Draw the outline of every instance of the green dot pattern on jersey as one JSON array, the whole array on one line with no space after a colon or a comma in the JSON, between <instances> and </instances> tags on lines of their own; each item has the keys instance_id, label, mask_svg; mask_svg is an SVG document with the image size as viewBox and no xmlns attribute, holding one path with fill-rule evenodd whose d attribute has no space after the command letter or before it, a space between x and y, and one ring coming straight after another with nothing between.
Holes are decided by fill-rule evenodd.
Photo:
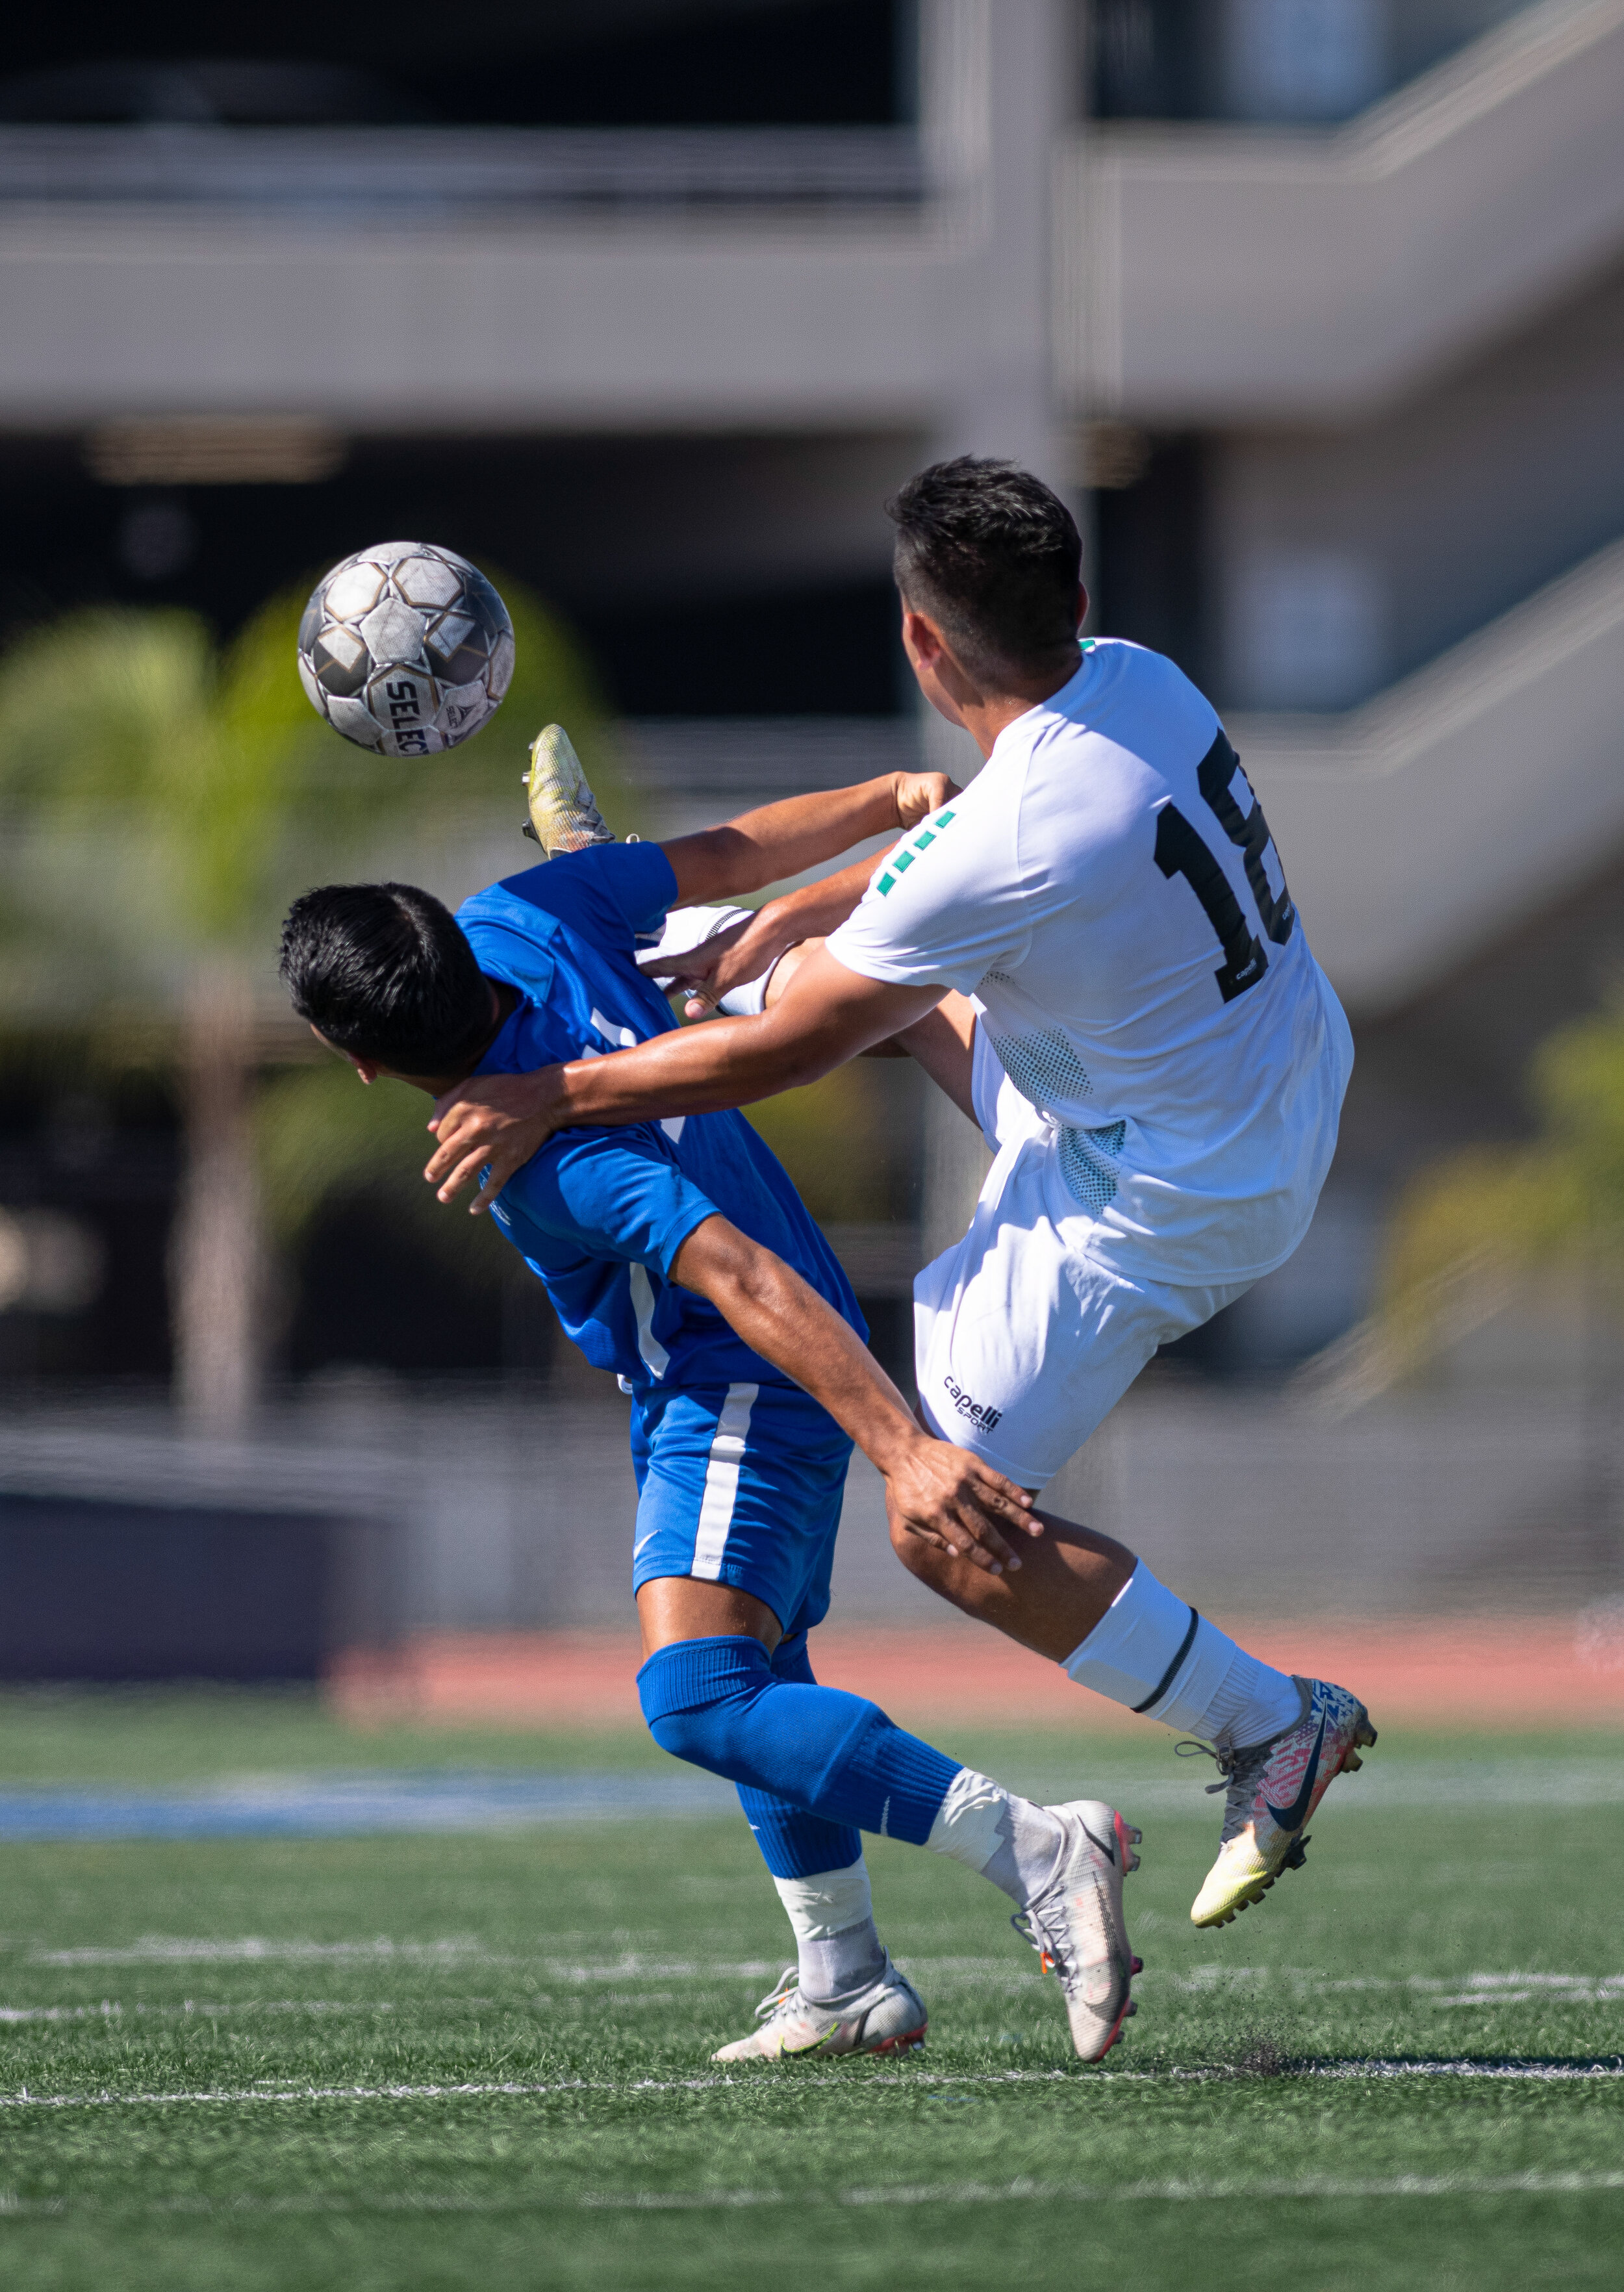
<instances>
[{"instance_id":1,"label":"green dot pattern on jersey","mask_svg":"<svg viewBox=\"0 0 1624 2292\"><path fill-rule=\"evenodd\" d=\"M1125 1137L1125 1123L1120 1122L1092 1131L1067 1126L1061 1131L1057 1148L1061 1169L1070 1191L1082 1207L1097 1215L1104 1210L1118 1191L1117 1175L1111 1158L1119 1155Z\"/></svg>"}]
</instances>

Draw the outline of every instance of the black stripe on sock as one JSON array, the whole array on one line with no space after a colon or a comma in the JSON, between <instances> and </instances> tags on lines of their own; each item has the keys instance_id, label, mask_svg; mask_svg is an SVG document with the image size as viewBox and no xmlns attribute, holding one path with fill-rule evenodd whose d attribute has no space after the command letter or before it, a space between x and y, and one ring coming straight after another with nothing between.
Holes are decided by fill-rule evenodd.
<instances>
[{"instance_id":1,"label":"black stripe on sock","mask_svg":"<svg viewBox=\"0 0 1624 2292\"><path fill-rule=\"evenodd\" d=\"M1145 1714L1167 1694L1173 1683L1190 1650L1200 1620L1199 1612L1192 1606L1190 1615L1190 1623L1177 1652L1153 1692L1139 1705L1131 1707L1135 1715Z\"/></svg>"}]
</instances>

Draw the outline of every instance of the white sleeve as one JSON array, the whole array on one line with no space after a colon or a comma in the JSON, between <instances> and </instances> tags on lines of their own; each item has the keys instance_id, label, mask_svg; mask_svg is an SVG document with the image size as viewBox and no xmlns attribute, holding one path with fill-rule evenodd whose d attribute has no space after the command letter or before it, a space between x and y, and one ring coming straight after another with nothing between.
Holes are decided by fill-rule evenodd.
<instances>
[{"instance_id":1,"label":"white sleeve","mask_svg":"<svg viewBox=\"0 0 1624 2292\"><path fill-rule=\"evenodd\" d=\"M1000 825L990 847L982 810L961 798L901 838L876 870L861 902L827 940L828 951L851 971L887 984L941 986L971 994L990 970L1016 966L1023 958L1031 936L1010 832Z\"/></svg>"}]
</instances>

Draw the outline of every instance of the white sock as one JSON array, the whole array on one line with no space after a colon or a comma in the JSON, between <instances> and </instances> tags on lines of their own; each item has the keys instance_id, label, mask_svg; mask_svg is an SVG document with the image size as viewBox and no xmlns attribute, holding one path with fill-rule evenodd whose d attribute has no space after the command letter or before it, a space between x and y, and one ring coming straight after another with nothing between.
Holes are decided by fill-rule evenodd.
<instances>
[{"instance_id":1,"label":"white sock","mask_svg":"<svg viewBox=\"0 0 1624 2292\"><path fill-rule=\"evenodd\" d=\"M1301 1715L1301 1694L1293 1678L1247 1654L1226 1634L1160 1584L1142 1560L1104 1617L1062 1667L1077 1682L1135 1711L1206 1741L1239 1747L1253 1745L1292 1724Z\"/></svg>"},{"instance_id":2,"label":"white sock","mask_svg":"<svg viewBox=\"0 0 1624 2292\"><path fill-rule=\"evenodd\" d=\"M1295 1680L1237 1648L1229 1672L1208 1707L1203 1723L1203 1739L1241 1750L1257 1745L1298 1722L1305 1714L1301 1692Z\"/></svg>"},{"instance_id":3,"label":"white sock","mask_svg":"<svg viewBox=\"0 0 1624 2292\"><path fill-rule=\"evenodd\" d=\"M1024 1905L1044 1891L1051 1881L1065 1839L1061 1824L1049 1810L1010 1793L984 1775L964 1767L953 1780L936 1815L926 1845L982 1874L1013 1899Z\"/></svg>"},{"instance_id":4,"label":"white sock","mask_svg":"<svg viewBox=\"0 0 1624 2292\"><path fill-rule=\"evenodd\" d=\"M848 1868L798 1879L773 1878L796 1939L798 1981L804 1997L819 2005L837 2005L869 1986L882 1973L885 1955L873 1920L869 1877L862 1856Z\"/></svg>"}]
</instances>

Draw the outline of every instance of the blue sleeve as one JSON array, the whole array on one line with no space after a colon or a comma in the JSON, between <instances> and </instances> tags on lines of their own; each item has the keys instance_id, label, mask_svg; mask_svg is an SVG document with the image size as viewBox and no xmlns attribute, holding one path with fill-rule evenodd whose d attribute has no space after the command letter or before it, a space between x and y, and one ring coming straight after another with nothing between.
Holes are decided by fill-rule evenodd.
<instances>
[{"instance_id":1,"label":"blue sleeve","mask_svg":"<svg viewBox=\"0 0 1624 2292\"><path fill-rule=\"evenodd\" d=\"M642 1127L604 1132L567 1132L556 1134L504 1189L519 1194L525 1213L544 1229L597 1258L651 1265L666 1278L683 1241L704 1219L717 1213L716 1206L681 1172L657 1134Z\"/></svg>"},{"instance_id":2,"label":"blue sleeve","mask_svg":"<svg viewBox=\"0 0 1624 2292\"><path fill-rule=\"evenodd\" d=\"M504 882L503 889L555 916L596 945L624 954L634 954L637 935L658 932L678 895L674 870L660 844L650 843L599 844L553 860Z\"/></svg>"}]
</instances>

